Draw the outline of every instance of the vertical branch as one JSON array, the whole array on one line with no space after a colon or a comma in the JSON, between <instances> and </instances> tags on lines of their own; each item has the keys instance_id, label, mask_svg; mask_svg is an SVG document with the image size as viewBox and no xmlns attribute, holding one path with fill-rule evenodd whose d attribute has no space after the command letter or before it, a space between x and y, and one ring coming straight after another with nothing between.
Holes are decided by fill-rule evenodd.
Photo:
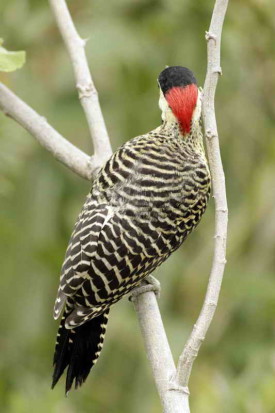
<instances>
[{"instance_id":1,"label":"vertical branch","mask_svg":"<svg viewBox=\"0 0 275 413\"><path fill-rule=\"evenodd\" d=\"M81 39L77 32L68 9L65 0L49 0L50 5L56 20L59 29L70 57L73 68L75 79L80 101L85 113L91 137L93 141L94 151L93 162L97 163L99 167L111 157L112 151L107 131L99 102L98 96L88 65L85 53L85 40Z\"/></svg>"},{"instance_id":2,"label":"vertical branch","mask_svg":"<svg viewBox=\"0 0 275 413\"><path fill-rule=\"evenodd\" d=\"M227 10L228 0L216 0L209 30L206 34L208 59L207 71L204 88L203 101L203 118L206 135L206 142L210 169L212 178L213 194L215 202L215 237L214 254L211 272L205 299L201 312L197 321L180 357L177 369L176 380L181 386L188 386L189 379L194 361L207 332L215 312L218 301L226 260L225 256L226 252L227 226L228 215L226 195L225 181L219 146L219 141L215 113L214 98L219 75L221 74L220 59L221 34L225 15Z\"/></svg>"},{"instance_id":3,"label":"vertical branch","mask_svg":"<svg viewBox=\"0 0 275 413\"><path fill-rule=\"evenodd\" d=\"M186 344L180 357L176 371L174 375L174 364L169 355L170 351L161 318L158 316L159 312L156 300L151 291L139 294L135 293L135 308L138 314L147 353L153 372L155 380L165 413L176 412L189 413L188 390L189 379L194 361L210 325L216 309L226 261L225 257L227 232L227 206L224 174L221 160L214 104L214 99L218 78L221 73L220 62L220 46L223 23L227 8L228 0L216 0L213 12L209 30L206 34L208 58L207 73L204 87L203 106L203 117L206 134L206 142L213 187L213 196L215 200L215 241L213 262L206 295L200 315Z\"/></svg>"}]
</instances>

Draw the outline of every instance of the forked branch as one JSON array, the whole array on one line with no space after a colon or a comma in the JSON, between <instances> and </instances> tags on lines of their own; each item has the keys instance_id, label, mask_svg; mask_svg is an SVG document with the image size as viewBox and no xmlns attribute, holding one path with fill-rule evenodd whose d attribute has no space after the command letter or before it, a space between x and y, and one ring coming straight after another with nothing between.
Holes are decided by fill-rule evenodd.
<instances>
[{"instance_id":1,"label":"forked branch","mask_svg":"<svg viewBox=\"0 0 275 413\"><path fill-rule=\"evenodd\" d=\"M87 119L89 130L93 140L94 151L94 155L90 157L65 139L50 125L45 118L36 112L12 92L7 87L0 83L0 108L4 114L11 117L32 134L40 143L43 146L52 153L54 157L63 163L73 171L86 179L91 179L96 172L105 162L110 156L112 152L110 142L101 110L97 93L88 66L84 48L86 42L80 38L75 28L66 4L65 0L49 0L71 60L73 66L79 97Z\"/></svg>"},{"instance_id":2,"label":"forked branch","mask_svg":"<svg viewBox=\"0 0 275 413\"><path fill-rule=\"evenodd\" d=\"M67 140L52 127L43 116L41 116L5 86L0 83L0 108L4 114L12 118L35 137L42 146L52 153L55 158L64 164L76 173L86 179L91 179L94 168L90 157L72 144Z\"/></svg>"}]
</instances>

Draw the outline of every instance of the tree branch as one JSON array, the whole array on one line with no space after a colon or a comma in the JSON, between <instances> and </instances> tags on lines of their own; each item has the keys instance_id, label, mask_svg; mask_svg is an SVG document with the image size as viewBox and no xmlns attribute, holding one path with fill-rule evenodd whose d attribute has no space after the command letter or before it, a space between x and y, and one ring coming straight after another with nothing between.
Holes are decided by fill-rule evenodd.
<instances>
[{"instance_id":1,"label":"tree branch","mask_svg":"<svg viewBox=\"0 0 275 413\"><path fill-rule=\"evenodd\" d=\"M98 94L94 85L85 54L85 40L81 39L77 32L66 4L65 0L49 0L50 5L69 55L73 68L75 79L80 101L85 113L93 143L94 149L94 162L101 166L109 159L112 153L110 142L98 98Z\"/></svg>"},{"instance_id":2,"label":"tree branch","mask_svg":"<svg viewBox=\"0 0 275 413\"><path fill-rule=\"evenodd\" d=\"M153 372L157 388L163 405L164 413L176 412L189 413L188 388L189 379L194 361L210 325L217 305L226 260L225 255L227 232L227 206L224 174L221 160L214 104L214 100L218 77L221 73L220 62L220 47L222 27L229 0L216 0L212 16L209 32L206 33L208 57L207 73L204 87L203 106L203 115L210 169L212 178L213 194L215 201L215 247L211 272L205 300L199 317L179 359L176 372L156 300L153 293L149 292L139 295L135 291L135 298L134 303L139 319L147 353Z\"/></svg>"},{"instance_id":3,"label":"tree branch","mask_svg":"<svg viewBox=\"0 0 275 413\"><path fill-rule=\"evenodd\" d=\"M226 260L225 256L226 252L227 226L228 214L224 173L220 153L214 102L215 94L218 78L221 73L220 60L220 52L221 36L224 19L227 10L228 0L216 0L213 12L209 30L206 34L208 59L207 71L204 88L203 101L203 117L206 134L206 142L210 169L212 178L213 194L215 202L215 237L214 254L209 282L205 299L201 312L197 321L180 357L177 369L176 380L181 386L188 386L189 379L194 361L207 332L215 312L217 306Z\"/></svg>"},{"instance_id":4,"label":"tree branch","mask_svg":"<svg viewBox=\"0 0 275 413\"><path fill-rule=\"evenodd\" d=\"M44 147L53 154L53 156L81 176L90 180L97 171L107 160L111 156L112 152L110 143L100 106L97 93L88 66L84 49L85 41L80 38L75 28L66 4L64 0L49 0L59 28L68 51L73 67L80 100L85 112L90 132L93 139L94 155L90 157L72 144L63 137L52 127L48 123L46 119L37 113L4 85L0 83L0 108L6 115L11 117L19 123L35 137L40 143Z\"/></svg>"},{"instance_id":5,"label":"tree branch","mask_svg":"<svg viewBox=\"0 0 275 413\"><path fill-rule=\"evenodd\" d=\"M6 115L12 118L16 121L34 136L42 146L52 153L55 158L64 164L76 173L86 179L91 179L93 171L95 170L90 157L68 141L53 128L48 123L46 119L37 113L5 86L0 83L0 108L4 113Z\"/></svg>"},{"instance_id":6,"label":"tree branch","mask_svg":"<svg viewBox=\"0 0 275 413\"><path fill-rule=\"evenodd\" d=\"M176 369L169 345L154 291L142 293L142 287L146 284L142 282L141 286L135 289L131 300L137 313L144 342L147 356L151 366L155 382L163 408L164 413L176 413L189 412L188 401L188 389L181 387L170 379L176 375Z\"/></svg>"}]
</instances>

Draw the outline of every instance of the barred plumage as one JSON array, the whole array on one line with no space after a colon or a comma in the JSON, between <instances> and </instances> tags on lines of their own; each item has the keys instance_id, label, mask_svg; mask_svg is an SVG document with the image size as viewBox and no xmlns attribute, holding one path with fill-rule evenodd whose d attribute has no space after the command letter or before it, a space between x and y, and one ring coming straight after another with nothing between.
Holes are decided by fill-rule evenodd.
<instances>
[{"instance_id":1,"label":"barred plumage","mask_svg":"<svg viewBox=\"0 0 275 413\"><path fill-rule=\"evenodd\" d=\"M74 380L77 387L85 380L92 366L98 357L103 343L109 307L138 284L177 249L198 223L206 207L210 191L210 177L202 141L200 98L193 76L188 69L177 67L164 69L159 78L161 98L159 103L163 113L163 125L147 134L137 137L129 141L116 151L99 173L88 196L75 226L67 251L61 273L60 285L54 311L54 317L58 318L66 302L66 307L59 331L54 361L55 367L53 386L57 381L68 364L66 389L68 392ZM78 352L80 340L90 340L91 344L87 348L87 354ZM182 109L182 105L189 106L190 115ZM89 323L91 323L91 334L87 333ZM173 98L173 88L177 91ZM81 367L76 367L76 359ZM175 105L181 105L179 111ZM76 347L76 336L79 343Z\"/></svg>"}]
</instances>

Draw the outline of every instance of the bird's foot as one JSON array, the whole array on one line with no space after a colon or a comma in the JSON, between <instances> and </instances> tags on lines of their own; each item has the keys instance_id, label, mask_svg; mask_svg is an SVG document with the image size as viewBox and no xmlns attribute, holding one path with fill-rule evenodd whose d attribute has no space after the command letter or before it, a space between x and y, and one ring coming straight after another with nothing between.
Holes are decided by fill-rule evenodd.
<instances>
[{"instance_id":1,"label":"bird's foot","mask_svg":"<svg viewBox=\"0 0 275 413\"><path fill-rule=\"evenodd\" d=\"M151 275L149 275L145 277L145 278L140 284L140 285L133 289L131 293L130 299L128 300L133 301L140 295L150 291L154 292L157 298L159 298L161 288L160 283L156 278Z\"/></svg>"},{"instance_id":2,"label":"bird's foot","mask_svg":"<svg viewBox=\"0 0 275 413\"><path fill-rule=\"evenodd\" d=\"M145 281L146 281L149 287L151 287L151 291L154 291L157 298L161 297L160 296L161 289L161 285L159 281L153 276L151 275L147 275L149 276L145 277Z\"/></svg>"}]
</instances>

